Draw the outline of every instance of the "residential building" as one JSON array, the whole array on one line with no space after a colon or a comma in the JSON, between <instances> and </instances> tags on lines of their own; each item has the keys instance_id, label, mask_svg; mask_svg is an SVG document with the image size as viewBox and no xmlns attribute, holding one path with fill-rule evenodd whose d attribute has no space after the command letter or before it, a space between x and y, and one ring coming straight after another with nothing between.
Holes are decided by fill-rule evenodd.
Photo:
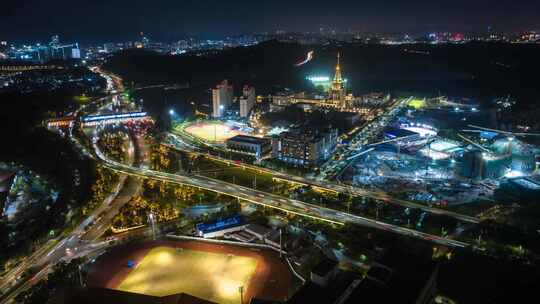
<instances>
[{"instance_id":1,"label":"residential building","mask_svg":"<svg viewBox=\"0 0 540 304\"><path fill-rule=\"evenodd\" d=\"M233 99L233 87L227 80L223 80L222 82L215 87L212 91L213 111L212 116L215 118L221 118L227 109L231 106Z\"/></svg>"},{"instance_id":2,"label":"residential building","mask_svg":"<svg viewBox=\"0 0 540 304\"><path fill-rule=\"evenodd\" d=\"M338 134L338 130L334 128L319 129L315 129L311 127L305 126L303 127L284 132L272 139L272 156L282 161L295 166L306 167L316 166L328 159L334 150L337 144Z\"/></svg>"},{"instance_id":3,"label":"residential building","mask_svg":"<svg viewBox=\"0 0 540 304\"><path fill-rule=\"evenodd\" d=\"M245 85L243 89L243 94L241 98L239 99L240 109L240 116L243 117L247 117L252 109L256 102L256 98L255 91L254 87L249 86Z\"/></svg>"}]
</instances>

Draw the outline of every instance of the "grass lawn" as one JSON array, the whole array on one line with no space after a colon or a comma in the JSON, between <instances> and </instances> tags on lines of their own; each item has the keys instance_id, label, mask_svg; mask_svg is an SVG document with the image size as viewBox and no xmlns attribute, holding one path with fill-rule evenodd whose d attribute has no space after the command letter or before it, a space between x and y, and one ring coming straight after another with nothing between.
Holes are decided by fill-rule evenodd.
<instances>
[{"instance_id":1,"label":"grass lawn","mask_svg":"<svg viewBox=\"0 0 540 304\"><path fill-rule=\"evenodd\" d=\"M257 267L257 260L253 258L184 249L178 249L170 247L156 247L150 251L117 288L119 290L156 296L164 296L184 292L203 299L219 303L232 304L240 303L239 286L243 286L244 290L247 290L249 282Z\"/></svg>"}]
</instances>

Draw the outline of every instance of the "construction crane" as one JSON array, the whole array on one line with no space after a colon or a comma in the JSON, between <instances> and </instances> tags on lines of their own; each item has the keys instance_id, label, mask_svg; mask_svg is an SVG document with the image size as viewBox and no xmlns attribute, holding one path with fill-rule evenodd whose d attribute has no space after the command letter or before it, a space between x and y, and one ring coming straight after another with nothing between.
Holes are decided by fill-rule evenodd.
<instances>
[{"instance_id":1,"label":"construction crane","mask_svg":"<svg viewBox=\"0 0 540 304\"><path fill-rule=\"evenodd\" d=\"M535 133L517 132L513 132L500 130L487 128L479 126L473 125L468 125L468 127L482 131L492 132L507 135L512 137L529 136L540 136L540 133ZM464 130L463 131L472 132L475 130Z\"/></svg>"},{"instance_id":2,"label":"construction crane","mask_svg":"<svg viewBox=\"0 0 540 304\"><path fill-rule=\"evenodd\" d=\"M493 153L490 150L477 143L466 137L461 134L458 133L457 135L462 139L472 145L487 153Z\"/></svg>"},{"instance_id":3,"label":"construction crane","mask_svg":"<svg viewBox=\"0 0 540 304\"><path fill-rule=\"evenodd\" d=\"M469 125L467 126L474 129L472 130L462 130L465 132L490 132L495 133L502 134L508 137L508 154L512 154L514 138L518 137L539 136L540 136L540 133L536 133L516 132L506 131L488 128L483 127L475 125Z\"/></svg>"}]
</instances>

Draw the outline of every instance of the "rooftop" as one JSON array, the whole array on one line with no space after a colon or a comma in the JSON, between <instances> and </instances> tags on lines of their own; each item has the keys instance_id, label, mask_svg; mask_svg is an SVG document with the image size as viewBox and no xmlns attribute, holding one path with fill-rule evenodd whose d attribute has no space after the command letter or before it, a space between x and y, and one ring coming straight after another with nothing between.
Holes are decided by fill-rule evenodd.
<instances>
[{"instance_id":1,"label":"rooftop","mask_svg":"<svg viewBox=\"0 0 540 304\"><path fill-rule=\"evenodd\" d=\"M229 228L234 227L240 226L246 224L244 219L240 215L236 215L231 217L221 219L206 223L200 223L196 224L196 228L204 233L209 233Z\"/></svg>"},{"instance_id":2,"label":"rooftop","mask_svg":"<svg viewBox=\"0 0 540 304\"><path fill-rule=\"evenodd\" d=\"M397 138L415 135L418 135L418 133L404 129L392 128L387 128L384 132L385 135L393 138Z\"/></svg>"},{"instance_id":3,"label":"rooftop","mask_svg":"<svg viewBox=\"0 0 540 304\"><path fill-rule=\"evenodd\" d=\"M253 232L253 233L261 236L265 236L271 233L273 230L270 229L266 227L262 226L258 224L249 224L245 229L249 232Z\"/></svg>"},{"instance_id":4,"label":"rooftop","mask_svg":"<svg viewBox=\"0 0 540 304\"><path fill-rule=\"evenodd\" d=\"M237 135L233 137L228 139L227 142L239 142L253 144L260 144L260 145L269 143L269 140L264 138L257 137L244 135Z\"/></svg>"}]
</instances>

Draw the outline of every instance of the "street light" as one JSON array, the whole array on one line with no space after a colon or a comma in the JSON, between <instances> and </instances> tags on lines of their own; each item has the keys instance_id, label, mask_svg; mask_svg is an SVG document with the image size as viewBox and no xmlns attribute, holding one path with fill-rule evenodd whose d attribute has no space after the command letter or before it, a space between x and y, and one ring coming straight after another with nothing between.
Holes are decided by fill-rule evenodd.
<instances>
[{"instance_id":1,"label":"street light","mask_svg":"<svg viewBox=\"0 0 540 304\"><path fill-rule=\"evenodd\" d=\"M157 239L156 238L156 230L154 214L151 211L148 216L151 227L152 237L153 235L153 240Z\"/></svg>"},{"instance_id":2,"label":"street light","mask_svg":"<svg viewBox=\"0 0 540 304\"><path fill-rule=\"evenodd\" d=\"M169 114L172 115L170 116L175 115L175 113L174 109L170 109L169 112Z\"/></svg>"}]
</instances>

